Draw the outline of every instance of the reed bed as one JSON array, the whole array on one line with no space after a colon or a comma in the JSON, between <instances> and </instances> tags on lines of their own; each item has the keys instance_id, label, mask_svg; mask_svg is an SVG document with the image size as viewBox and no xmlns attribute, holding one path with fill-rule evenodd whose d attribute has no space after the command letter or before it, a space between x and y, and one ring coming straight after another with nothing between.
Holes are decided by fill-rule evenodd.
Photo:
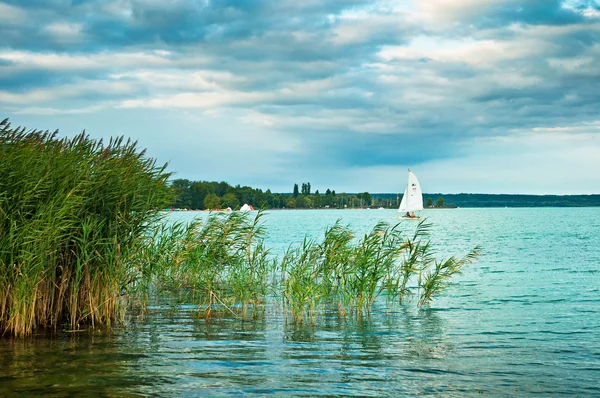
<instances>
[{"instance_id":1,"label":"reed bed","mask_svg":"<svg viewBox=\"0 0 600 398\"><path fill-rule=\"evenodd\" d=\"M276 267L276 259L272 258L264 245L264 228L261 221L264 213L260 211L252 220L246 213L236 212L227 214L219 213L210 214L205 222L195 221L186 225L180 223L164 224L155 229L153 235L148 235L141 239L135 254L131 259L133 274L132 284L128 293L134 306L143 310L152 297L168 296L181 302L192 303L198 306L202 316L209 318L219 311L224 311L245 317L250 309L254 317L264 309L264 299L272 293L273 272Z\"/></svg>"},{"instance_id":2,"label":"reed bed","mask_svg":"<svg viewBox=\"0 0 600 398\"><path fill-rule=\"evenodd\" d=\"M281 289L285 309L291 316L293 322L313 322L319 309L328 306L338 310L339 314L355 313L359 316L370 313L372 305L379 296L384 295L388 304L401 303L415 297L419 306L425 305L450 285L450 279L478 257L481 248L476 247L463 258L450 257L439 261L435 257L435 252L428 237L431 226L424 221L420 222L412 236L406 237L400 229L401 223L393 225L383 222L378 223L370 232L357 241L349 228L341 225L339 221L327 229L322 242L317 243L313 240L305 240L301 246L288 249L281 263Z\"/></svg>"},{"instance_id":3,"label":"reed bed","mask_svg":"<svg viewBox=\"0 0 600 398\"><path fill-rule=\"evenodd\" d=\"M477 247L464 257L438 260L429 238L430 225L422 221L409 237L404 234L400 224L379 223L368 233L359 238L339 221L325 230L322 240L306 239L299 245L290 247L281 258L273 257L266 247L262 210L253 216L243 212L210 214L205 220L187 224L167 222L158 210L167 206L173 198L167 183L169 175L132 142L123 138L111 139L108 144L92 140L83 133L71 139L58 139L56 133L12 127L5 119L0 125L0 333L20 336L31 335L36 328L71 329L108 327L116 321L122 321L126 312L144 314L152 300L164 298L198 306L198 315L207 319L225 313L244 318L259 316L268 304L280 309L295 323L314 322L316 316L332 309L342 316L369 314L375 300L383 296L389 306L414 299L419 306L426 305L449 286L451 278L479 256Z\"/></svg>"},{"instance_id":4,"label":"reed bed","mask_svg":"<svg viewBox=\"0 0 600 398\"><path fill-rule=\"evenodd\" d=\"M156 210L164 207L171 201L171 192L167 186L168 173L138 149L137 143L121 138L111 139L108 144L93 140L83 133L73 138L58 139L56 132L12 128L8 120L0 122L0 334L29 335L38 327L56 328L65 324L73 330L83 325L108 326L122 315L119 300L126 287L131 250L159 214Z\"/></svg>"},{"instance_id":5,"label":"reed bed","mask_svg":"<svg viewBox=\"0 0 600 398\"><path fill-rule=\"evenodd\" d=\"M477 258L479 251L478 246L464 257L438 260L429 239L430 225L422 221L410 237L403 234L400 223L393 225L381 222L359 240L348 227L338 222L326 229L322 241L305 238L300 245L290 246L281 259L271 256L264 243L265 232L262 220L264 212L260 211L254 216L241 212L211 214L202 222L163 224L140 241L139 249L130 260L133 278L128 294L132 308L143 312L152 298L168 298L177 302L198 305L198 315L208 319L219 314L227 314L243 318L258 316L268 304L283 311L287 318L295 323L314 323L317 316L333 309L343 316L369 314L373 303L382 295L389 306L413 300L420 306L426 305L448 286L452 277Z\"/></svg>"}]
</instances>

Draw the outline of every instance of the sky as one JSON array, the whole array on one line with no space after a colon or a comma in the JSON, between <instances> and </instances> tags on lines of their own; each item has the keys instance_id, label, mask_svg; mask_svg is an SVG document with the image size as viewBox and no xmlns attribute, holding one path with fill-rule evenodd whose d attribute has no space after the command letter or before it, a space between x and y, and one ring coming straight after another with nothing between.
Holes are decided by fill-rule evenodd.
<instances>
[{"instance_id":1,"label":"sky","mask_svg":"<svg viewBox=\"0 0 600 398\"><path fill-rule=\"evenodd\" d=\"M313 190L344 192L403 192L409 167L418 177L424 192L459 193L600 194L600 0L399 0L393 1L327 0L0 0L0 119L9 118L12 125L60 131L60 136L72 136L84 130L94 139L123 135L133 138L177 178L225 182L290 193L294 183L310 182Z\"/></svg>"}]
</instances>

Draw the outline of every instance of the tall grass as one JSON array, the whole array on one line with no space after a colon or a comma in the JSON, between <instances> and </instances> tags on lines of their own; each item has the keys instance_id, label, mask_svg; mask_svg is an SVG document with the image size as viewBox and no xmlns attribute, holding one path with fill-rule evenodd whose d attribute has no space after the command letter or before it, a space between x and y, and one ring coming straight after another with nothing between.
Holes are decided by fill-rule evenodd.
<instances>
[{"instance_id":1,"label":"tall grass","mask_svg":"<svg viewBox=\"0 0 600 398\"><path fill-rule=\"evenodd\" d=\"M401 224L378 223L368 234L358 237L339 221L326 230L321 241L305 238L301 245L291 245L280 259L271 255L266 247L262 211L252 217L247 213L211 214L204 220L186 224L165 222L156 210L166 207L172 197L167 182L169 175L132 142L123 138L111 139L107 145L82 134L70 139L58 139L56 133L11 127L6 119L0 125L0 334L30 335L37 327L77 329L85 325L105 326L122 319L127 308L144 313L152 299L166 297L197 305L199 315L208 319L224 312L240 317L258 316L269 302L282 310L294 322L313 322L320 312L334 308L341 316L369 314L374 302L383 295L389 306L415 298L418 305L426 305L448 286L452 277L479 255L479 247L460 258L438 259L429 238L430 225L422 221L410 236L404 235Z\"/></svg>"},{"instance_id":2,"label":"tall grass","mask_svg":"<svg viewBox=\"0 0 600 398\"><path fill-rule=\"evenodd\" d=\"M270 294L272 275L275 264L264 244L264 229L261 220L264 213L260 212L251 220L247 214L237 212L228 214L216 213L211 215L203 222L195 221L187 225L175 223L157 228L152 235L147 235L140 240L137 250L131 261L134 276L129 295L143 308L148 302L148 298L154 296L169 295L198 305L204 317L210 318L218 310L224 310L245 317L249 308L255 316L263 307L265 297Z\"/></svg>"},{"instance_id":3,"label":"tall grass","mask_svg":"<svg viewBox=\"0 0 600 398\"><path fill-rule=\"evenodd\" d=\"M424 306L448 286L451 278L477 257L480 250L476 248L463 258L437 259L429 238L430 225L422 221L411 236L406 236L401 229L402 224L391 225L381 221L359 240L352 231L338 221L326 230L322 241L305 238L300 245L291 245L280 260L270 255L264 244L265 232L262 223L263 212L259 212L253 219L248 213L211 214L203 222L195 221L186 226L181 224L164 225L140 241L139 249L132 258L135 280L129 293L138 308L144 308L148 303L148 298L166 296L198 305L199 314L207 318L224 312L245 318L250 307L254 317L262 310L265 302L270 301L296 323L314 323L317 315L326 308L337 310L340 315L355 314L359 316L370 313L373 304L382 294L390 306L416 297L417 305Z\"/></svg>"},{"instance_id":4,"label":"tall grass","mask_svg":"<svg viewBox=\"0 0 600 398\"><path fill-rule=\"evenodd\" d=\"M132 142L121 138L111 139L108 144L92 140L83 133L73 138L58 139L56 132L12 128L7 119L0 123L0 329L3 334L26 335L38 327L56 327L66 322L73 329L83 324L108 325L119 317L119 301L127 276L127 259L138 238L145 233L150 223L160 215L154 211L169 204L171 193L166 184L169 175Z\"/></svg>"},{"instance_id":5,"label":"tall grass","mask_svg":"<svg viewBox=\"0 0 600 398\"><path fill-rule=\"evenodd\" d=\"M454 257L444 260L437 260L431 242L428 238L430 225L421 221L411 237L405 237L400 228L401 224L391 225L381 221L367 234L357 241L349 228L341 225L339 221L327 230L321 243L305 239L301 246L288 248L281 263L282 282L281 287L284 304L294 322L314 321L317 309L327 305L334 305L342 316L349 312L361 315L370 312L373 304L380 295L385 294L388 304L400 303L416 295L418 305L425 305L448 286L451 277L461 272L463 267L476 259L479 254L479 247L474 248L466 257L458 259Z\"/></svg>"}]
</instances>

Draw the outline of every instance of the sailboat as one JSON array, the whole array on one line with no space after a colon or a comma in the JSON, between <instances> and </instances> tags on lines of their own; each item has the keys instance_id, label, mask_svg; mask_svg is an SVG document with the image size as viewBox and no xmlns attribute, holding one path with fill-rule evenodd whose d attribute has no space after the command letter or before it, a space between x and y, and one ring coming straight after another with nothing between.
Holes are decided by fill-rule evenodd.
<instances>
[{"instance_id":1,"label":"sailboat","mask_svg":"<svg viewBox=\"0 0 600 398\"><path fill-rule=\"evenodd\" d=\"M406 213L401 217L412 219L418 219L421 217L414 215L414 211L418 211L423 210L423 204L422 191L419 183L417 178L413 172L408 168L408 178L407 185L404 192L401 203L398 210L399 212Z\"/></svg>"}]
</instances>

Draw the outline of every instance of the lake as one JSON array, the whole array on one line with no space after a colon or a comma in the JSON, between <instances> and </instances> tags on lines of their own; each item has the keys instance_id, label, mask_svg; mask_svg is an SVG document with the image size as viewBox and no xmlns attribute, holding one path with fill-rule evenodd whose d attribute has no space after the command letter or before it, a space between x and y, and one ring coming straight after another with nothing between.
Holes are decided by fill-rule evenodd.
<instances>
[{"instance_id":1,"label":"lake","mask_svg":"<svg viewBox=\"0 0 600 398\"><path fill-rule=\"evenodd\" d=\"M454 280L454 284L427 308L420 309L412 302L388 312L383 302L374 304L372 316L361 319L325 314L313 325L296 326L286 323L282 313L270 309L257 321L243 321L232 317L215 318L208 323L196 317L193 306L153 306L146 319L112 332L73 333L50 337L40 335L24 340L4 338L0 346L0 396L226 396L233 395L328 396L515 395L600 395L600 208L488 208L470 209L427 210L422 213L433 225L432 239L440 256L463 254L478 244L483 248L482 258ZM381 220L400 223L396 210L367 210L325 210L271 211L265 216L266 242L276 255L307 236L320 239L326 227L339 219L361 235ZM205 213L183 212L170 214L171 220L187 220ZM417 222L410 220L401 223L409 233Z\"/></svg>"}]
</instances>

